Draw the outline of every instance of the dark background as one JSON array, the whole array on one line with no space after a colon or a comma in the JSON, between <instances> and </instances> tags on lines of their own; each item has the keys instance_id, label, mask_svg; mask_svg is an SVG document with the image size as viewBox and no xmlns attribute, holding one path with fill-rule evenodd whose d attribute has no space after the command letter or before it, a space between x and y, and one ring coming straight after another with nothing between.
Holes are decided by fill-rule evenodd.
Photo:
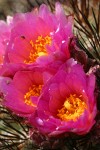
<instances>
[{"instance_id":1,"label":"dark background","mask_svg":"<svg viewBox=\"0 0 100 150\"><path fill-rule=\"evenodd\" d=\"M0 19L1 19L5 20L7 15L10 15L11 16L16 13L23 12L31 11L34 7L38 7L43 3L48 4L52 11L53 9L54 11L54 6L55 2L59 1L60 2L64 5L64 7L67 11L67 12L72 9L70 9L70 4L71 0L0 0ZM95 8L96 11L98 11L97 7L95 7L99 4L97 3L100 2L100 0L89 0L90 6L91 7ZM85 2L85 0L74 0L77 5L77 3L82 7L83 7L84 10ZM87 3L89 1L87 0L86 0Z\"/></svg>"},{"instance_id":2,"label":"dark background","mask_svg":"<svg viewBox=\"0 0 100 150\"><path fill-rule=\"evenodd\" d=\"M30 11L33 9L31 8L37 7L43 3L45 3L49 5L52 5L53 6L56 1L56 0L0 0L0 19L6 19L7 14L8 15L12 15L11 16L16 13L21 12L25 12ZM65 1L63 0L57 0L59 1L62 3Z\"/></svg>"}]
</instances>

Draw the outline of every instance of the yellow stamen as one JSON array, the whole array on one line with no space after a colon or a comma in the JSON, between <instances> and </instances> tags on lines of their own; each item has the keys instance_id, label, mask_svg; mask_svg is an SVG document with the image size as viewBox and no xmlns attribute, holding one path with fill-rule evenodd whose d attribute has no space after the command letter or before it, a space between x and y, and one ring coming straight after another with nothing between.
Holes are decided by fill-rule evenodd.
<instances>
[{"instance_id":1,"label":"yellow stamen","mask_svg":"<svg viewBox=\"0 0 100 150\"><path fill-rule=\"evenodd\" d=\"M81 95L77 97L75 93L74 95L71 95L67 98L66 99L64 103L62 108L58 110L58 114L57 115L60 119L64 121L68 121L72 120L75 121L82 115L84 111L87 107L86 102L85 103L82 99L82 95Z\"/></svg>"},{"instance_id":2,"label":"yellow stamen","mask_svg":"<svg viewBox=\"0 0 100 150\"><path fill-rule=\"evenodd\" d=\"M33 86L29 88L29 90L24 96L24 100L25 104L30 105L35 107L35 104L33 104L30 97L33 96L39 96L42 88L42 85L33 85Z\"/></svg>"},{"instance_id":3,"label":"yellow stamen","mask_svg":"<svg viewBox=\"0 0 100 150\"><path fill-rule=\"evenodd\" d=\"M41 37L43 36L38 36L37 40L36 40L34 43L31 39L30 44L32 47L32 48L30 52L29 59L24 61L24 63L28 64L32 63L40 56L47 55L46 49L46 45L50 45L51 43L51 37L49 36Z\"/></svg>"}]
</instances>

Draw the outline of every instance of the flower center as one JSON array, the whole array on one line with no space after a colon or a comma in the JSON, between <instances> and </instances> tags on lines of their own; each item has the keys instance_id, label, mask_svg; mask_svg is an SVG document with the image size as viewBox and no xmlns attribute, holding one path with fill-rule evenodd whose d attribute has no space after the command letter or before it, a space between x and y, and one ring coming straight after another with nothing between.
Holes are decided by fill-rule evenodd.
<instances>
[{"instance_id":1,"label":"flower center","mask_svg":"<svg viewBox=\"0 0 100 150\"><path fill-rule=\"evenodd\" d=\"M72 95L71 95L67 98L66 99L64 103L62 108L58 110L58 114L57 115L61 120L66 121L70 121L71 120L76 121L82 114L87 107L86 103L82 100L82 96L81 94L78 98L76 95L76 94Z\"/></svg>"},{"instance_id":2,"label":"flower center","mask_svg":"<svg viewBox=\"0 0 100 150\"><path fill-rule=\"evenodd\" d=\"M32 63L40 56L47 55L46 46L46 45L50 45L51 43L51 37L49 36L44 37L40 36L39 35L37 39L34 43L31 39L30 44L32 47L32 48L29 55L29 59L24 61L24 63L28 64Z\"/></svg>"},{"instance_id":3,"label":"flower center","mask_svg":"<svg viewBox=\"0 0 100 150\"><path fill-rule=\"evenodd\" d=\"M33 85L33 86L29 88L29 90L24 96L24 100L25 104L33 106L35 106L35 103L34 105L31 99L31 96L39 96L42 88L42 85Z\"/></svg>"}]
</instances>

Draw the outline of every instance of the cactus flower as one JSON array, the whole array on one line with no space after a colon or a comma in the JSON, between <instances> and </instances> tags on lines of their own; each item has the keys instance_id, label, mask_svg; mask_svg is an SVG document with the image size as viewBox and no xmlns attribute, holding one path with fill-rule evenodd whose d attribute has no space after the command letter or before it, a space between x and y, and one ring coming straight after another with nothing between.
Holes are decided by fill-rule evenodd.
<instances>
[{"instance_id":1,"label":"cactus flower","mask_svg":"<svg viewBox=\"0 0 100 150\"><path fill-rule=\"evenodd\" d=\"M38 64L43 66L46 64L50 63L58 57L55 58L56 53L60 52L62 56L65 55L66 59L70 58L70 56L68 48L69 39L73 36L72 30L73 22L73 17L71 16L66 16L63 11L63 9L59 3L56 3L55 11L55 15L49 10L47 6L43 4L43 5L40 6L39 10L36 9L31 12L27 13L18 14L14 16L11 23L11 27L12 27L10 40L7 49L7 55L5 58L5 62L16 63L33 64L38 63Z\"/></svg>"},{"instance_id":2,"label":"cactus flower","mask_svg":"<svg viewBox=\"0 0 100 150\"><path fill-rule=\"evenodd\" d=\"M0 92L2 96L3 94L3 99L2 104L17 114L21 116L27 116L34 112L37 106L38 98L41 92L43 84L43 70L35 68L33 71L19 71L14 75L13 79L12 79L8 77L0 77Z\"/></svg>"},{"instance_id":3,"label":"cactus flower","mask_svg":"<svg viewBox=\"0 0 100 150\"><path fill-rule=\"evenodd\" d=\"M40 98L39 101L36 112L29 119L30 123L38 129L42 134L50 136L54 136L68 132L72 132L80 135L88 133L95 122L95 118L97 111L96 104L96 100L94 95L95 83L95 77L93 74L89 75L86 75L81 65L76 63L73 59L69 59L58 71L48 82L44 88L44 89Z\"/></svg>"}]
</instances>

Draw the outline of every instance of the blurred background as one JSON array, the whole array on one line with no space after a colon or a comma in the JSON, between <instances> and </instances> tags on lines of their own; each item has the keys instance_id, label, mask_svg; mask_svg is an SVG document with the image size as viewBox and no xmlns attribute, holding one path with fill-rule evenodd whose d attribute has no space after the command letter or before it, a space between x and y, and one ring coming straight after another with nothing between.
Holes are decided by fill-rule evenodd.
<instances>
[{"instance_id":1,"label":"blurred background","mask_svg":"<svg viewBox=\"0 0 100 150\"><path fill-rule=\"evenodd\" d=\"M43 3L48 4L52 10L53 10L55 2L59 1L60 2L65 6L67 11L70 11L68 10L72 11L71 10L70 5L71 1L74 1L77 6L77 4L80 5L82 7L83 11L85 11L85 7L86 3L90 2L89 3L90 7L94 7L96 11L97 10L98 12L98 10L97 6L100 1L100 0L0 0L0 19L6 19L7 14L8 15L12 15L11 16L16 13L23 12L31 11L34 7L37 7Z\"/></svg>"},{"instance_id":2,"label":"blurred background","mask_svg":"<svg viewBox=\"0 0 100 150\"><path fill-rule=\"evenodd\" d=\"M31 11L33 9L31 8L37 7L43 3L50 5L51 5L53 6L56 1L56 0L0 0L0 19L5 19L7 15L12 15L16 13L23 12ZM59 1L62 3L64 3L64 0L57 0Z\"/></svg>"}]
</instances>

